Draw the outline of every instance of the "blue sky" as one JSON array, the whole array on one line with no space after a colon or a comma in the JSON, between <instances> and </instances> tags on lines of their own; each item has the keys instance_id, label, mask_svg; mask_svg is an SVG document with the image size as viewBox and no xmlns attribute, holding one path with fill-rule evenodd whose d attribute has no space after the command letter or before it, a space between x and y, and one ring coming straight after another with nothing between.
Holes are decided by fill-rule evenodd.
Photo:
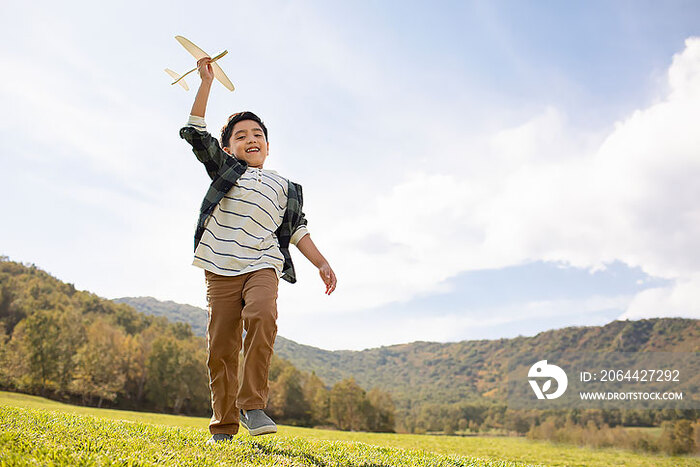
<instances>
[{"instance_id":1,"label":"blue sky","mask_svg":"<svg viewBox=\"0 0 700 467\"><path fill-rule=\"evenodd\" d=\"M221 63L238 89L233 94L215 85L207 111L208 126L215 135L229 114L247 108L262 116L270 130L270 167L303 185L311 235L338 275L339 289L327 298L317 272L295 251L300 283L280 286L279 334L300 342L330 349L358 349L418 340L448 341L530 335L554 327L603 324L613 319L664 316L700 317L700 186L700 140L693 124L700 114L700 5L696 2L210 2L123 2L98 5L93 2L13 2L0 20L4 72L0 93L7 108L0 126L2 166L0 252L14 260L35 263L61 279L108 298L142 295L205 306L203 271L191 266L193 226L209 179L176 133L187 117L199 79L193 75L189 92L170 85L164 67L185 71L195 64L172 36L184 35L212 54L228 49Z\"/></svg>"}]
</instances>

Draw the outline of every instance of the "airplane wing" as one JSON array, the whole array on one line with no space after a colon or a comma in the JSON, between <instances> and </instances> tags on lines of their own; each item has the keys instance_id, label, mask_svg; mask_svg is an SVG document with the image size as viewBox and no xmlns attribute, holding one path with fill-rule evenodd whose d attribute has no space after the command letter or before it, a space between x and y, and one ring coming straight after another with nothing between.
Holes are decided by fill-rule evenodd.
<instances>
[{"instance_id":1,"label":"airplane wing","mask_svg":"<svg viewBox=\"0 0 700 467\"><path fill-rule=\"evenodd\" d=\"M221 84L231 91L235 89L233 84L218 64L217 62L212 63L212 67L214 74L215 78L217 78Z\"/></svg>"},{"instance_id":2,"label":"airplane wing","mask_svg":"<svg viewBox=\"0 0 700 467\"><path fill-rule=\"evenodd\" d=\"M174 37L197 61L202 58L207 57L211 56L205 52L185 37L179 35ZM230 91L234 91L234 86L224 72L215 61L212 66L215 78Z\"/></svg>"}]
</instances>

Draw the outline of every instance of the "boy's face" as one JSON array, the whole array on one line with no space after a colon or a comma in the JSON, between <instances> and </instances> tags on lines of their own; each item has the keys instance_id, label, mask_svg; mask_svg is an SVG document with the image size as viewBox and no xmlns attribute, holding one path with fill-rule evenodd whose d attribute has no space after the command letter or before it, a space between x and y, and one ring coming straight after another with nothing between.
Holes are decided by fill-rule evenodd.
<instances>
[{"instance_id":1,"label":"boy's face","mask_svg":"<svg viewBox=\"0 0 700 467\"><path fill-rule=\"evenodd\" d=\"M262 168L264 162L268 154L269 148L269 144L266 140L262 129L258 123L252 120L243 120L235 123L228 146L223 148L226 152L233 155L238 159L246 161L249 167Z\"/></svg>"}]
</instances>

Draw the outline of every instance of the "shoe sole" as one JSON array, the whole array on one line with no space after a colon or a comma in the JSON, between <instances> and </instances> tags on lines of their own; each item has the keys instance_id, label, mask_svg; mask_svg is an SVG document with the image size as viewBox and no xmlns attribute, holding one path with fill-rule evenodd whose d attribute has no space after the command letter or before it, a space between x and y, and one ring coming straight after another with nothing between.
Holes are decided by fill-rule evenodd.
<instances>
[{"instance_id":1,"label":"shoe sole","mask_svg":"<svg viewBox=\"0 0 700 467\"><path fill-rule=\"evenodd\" d=\"M253 429L249 428L245 422L241 420L239 423L249 431L250 435L255 436L266 434L276 433L277 429L276 425L267 425L259 427Z\"/></svg>"}]
</instances>

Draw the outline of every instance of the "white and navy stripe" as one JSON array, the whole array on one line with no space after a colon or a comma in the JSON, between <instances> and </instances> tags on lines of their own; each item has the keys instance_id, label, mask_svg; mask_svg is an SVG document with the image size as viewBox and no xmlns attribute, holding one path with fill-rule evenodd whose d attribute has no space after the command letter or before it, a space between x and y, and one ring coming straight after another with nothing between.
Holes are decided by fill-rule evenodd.
<instances>
[{"instance_id":1,"label":"white and navy stripe","mask_svg":"<svg viewBox=\"0 0 700 467\"><path fill-rule=\"evenodd\" d=\"M193 264L220 275L238 275L264 268L273 268L281 275L284 264L284 257L280 250L275 232L282 223L287 203L287 191L288 181L275 171L249 167L246 171L218 204L208 219L204 232L196 249ZM199 129L206 129L204 118L191 116L187 124ZM303 225L292 236L291 243L295 244L308 232Z\"/></svg>"}]
</instances>

